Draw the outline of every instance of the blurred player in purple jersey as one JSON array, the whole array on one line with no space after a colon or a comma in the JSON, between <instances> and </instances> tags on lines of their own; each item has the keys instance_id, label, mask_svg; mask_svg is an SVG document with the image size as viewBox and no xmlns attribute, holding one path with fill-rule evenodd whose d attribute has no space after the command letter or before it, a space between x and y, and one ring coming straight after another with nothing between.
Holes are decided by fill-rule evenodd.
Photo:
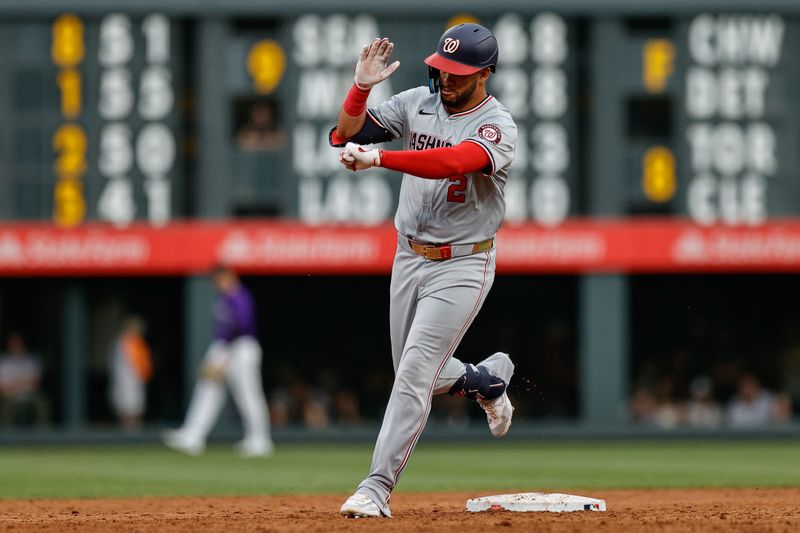
<instances>
[{"instance_id":1,"label":"blurred player in purple jersey","mask_svg":"<svg viewBox=\"0 0 800 533\"><path fill-rule=\"evenodd\" d=\"M213 309L214 337L204 357L198 380L183 424L179 429L165 431L164 443L176 450L192 455L199 455L204 451L207 437L218 418L225 401L225 381L228 385L243 421L245 436L237 445L238 452L245 457L262 457L270 455L273 450L268 415L268 411L261 380L262 349L256 337L255 307L252 296L232 269L220 266L211 274L218 293Z\"/></svg>"}]
</instances>

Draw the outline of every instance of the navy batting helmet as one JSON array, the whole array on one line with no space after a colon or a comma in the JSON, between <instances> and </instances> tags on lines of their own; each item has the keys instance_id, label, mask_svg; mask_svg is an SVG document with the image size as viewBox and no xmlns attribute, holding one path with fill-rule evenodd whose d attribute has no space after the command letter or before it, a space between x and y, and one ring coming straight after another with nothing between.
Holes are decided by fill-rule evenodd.
<instances>
[{"instance_id":1,"label":"navy batting helmet","mask_svg":"<svg viewBox=\"0 0 800 533\"><path fill-rule=\"evenodd\" d=\"M469 75L489 66L494 73L498 57L498 50L496 38L490 30L480 25L472 23L463 23L448 29L441 37L438 44L437 51L425 59L425 63L429 66L448 73L459 75Z\"/></svg>"},{"instance_id":2,"label":"navy batting helmet","mask_svg":"<svg viewBox=\"0 0 800 533\"><path fill-rule=\"evenodd\" d=\"M440 38L436 52L427 57L424 62L428 65L430 81L429 85L431 92L437 92L439 88L439 71L457 75L469 75L488 67L494 73L498 57L498 50L496 38L490 30L480 25L472 23L462 23L447 30Z\"/></svg>"}]
</instances>

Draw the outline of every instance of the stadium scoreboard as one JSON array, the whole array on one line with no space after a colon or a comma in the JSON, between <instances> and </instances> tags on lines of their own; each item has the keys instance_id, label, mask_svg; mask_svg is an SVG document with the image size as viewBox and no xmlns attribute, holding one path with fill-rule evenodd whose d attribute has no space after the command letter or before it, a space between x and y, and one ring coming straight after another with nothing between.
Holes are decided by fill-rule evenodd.
<instances>
[{"instance_id":1,"label":"stadium scoreboard","mask_svg":"<svg viewBox=\"0 0 800 533\"><path fill-rule=\"evenodd\" d=\"M798 102L796 88L800 80L797 62L793 59L798 51L800 31L797 22L775 14L741 15L718 15L700 14L679 24L679 55L683 76L679 101L680 109L678 129L680 172L685 178L684 199L686 210L693 219L702 224L760 224L770 217L796 215L800 206L800 182L798 174Z\"/></svg>"},{"instance_id":2,"label":"stadium scoreboard","mask_svg":"<svg viewBox=\"0 0 800 533\"><path fill-rule=\"evenodd\" d=\"M65 13L45 22L0 22L0 51L4 59L0 73L4 90L2 138L3 209L13 219L52 219L58 226L73 227L87 220L100 220L122 227L139 218L158 225L167 223L180 212L184 177L178 143L182 135L176 96L185 90L181 74L184 64L180 26L159 13L137 18L119 12L92 19Z\"/></svg>"},{"instance_id":3,"label":"stadium scoreboard","mask_svg":"<svg viewBox=\"0 0 800 533\"><path fill-rule=\"evenodd\" d=\"M799 20L778 12L749 13L702 12L612 17L614 46L597 46L597 16L522 9L432 16L398 12L395 16L335 11L224 17L217 47L225 57L223 68L204 83L216 84L224 144L202 147L223 164L226 196L219 198L227 215L289 218L312 224L335 222L377 224L391 220L399 191L399 177L380 168L353 175L340 167L326 139L350 83L357 50L376 36L390 36L402 66L391 78L374 89L369 102L376 104L393 93L428 83L423 62L446 27L462 21L478 21L494 30L501 56L489 89L510 111L519 127L519 139L507 194L507 222L555 227L572 218L591 215L587 198L597 189L610 189L620 205L618 216L662 215L688 218L702 225L758 225L773 217L797 216L800 201L798 169L800 64L793 60L800 46ZM161 227L175 220L204 216L198 209L197 122L208 110L196 104L203 88L199 73L199 18L160 12L83 14L79 11L0 19L0 216L7 220L48 220L61 227L75 227L92 220L123 228L135 221ZM610 140L624 176L609 179L590 163L594 143ZM598 75L605 77L622 129L588 128L609 103L596 92Z\"/></svg>"}]
</instances>

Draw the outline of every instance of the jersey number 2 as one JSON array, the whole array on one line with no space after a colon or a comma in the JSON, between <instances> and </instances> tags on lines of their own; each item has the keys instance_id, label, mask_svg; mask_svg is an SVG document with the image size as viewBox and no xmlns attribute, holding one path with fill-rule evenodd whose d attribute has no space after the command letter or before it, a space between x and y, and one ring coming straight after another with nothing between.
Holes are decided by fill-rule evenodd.
<instances>
[{"instance_id":1,"label":"jersey number 2","mask_svg":"<svg viewBox=\"0 0 800 533\"><path fill-rule=\"evenodd\" d=\"M463 203L465 202L465 192L467 184L466 176L461 175L459 176L454 176L449 178L451 184L448 188L447 198L448 202Z\"/></svg>"}]
</instances>

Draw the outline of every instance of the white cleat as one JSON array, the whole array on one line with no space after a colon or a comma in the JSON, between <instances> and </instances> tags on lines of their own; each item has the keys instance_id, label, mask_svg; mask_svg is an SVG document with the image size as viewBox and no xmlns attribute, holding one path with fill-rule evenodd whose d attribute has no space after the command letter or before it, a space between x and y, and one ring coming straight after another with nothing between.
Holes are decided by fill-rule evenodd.
<instances>
[{"instance_id":1,"label":"white cleat","mask_svg":"<svg viewBox=\"0 0 800 533\"><path fill-rule=\"evenodd\" d=\"M501 438L505 436L511 427L513 412L514 409L505 391L501 396L493 400L484 400L480 398L477 399L478 404L483 408L486 413L490 431L495 438Z\"/></svg>"},{"instance_id":2,"label":"white cleat","mask_svg":"<svg viewBox=\"0 0 800 533\"><path fill-rule=\"evenodd\" d=\"M162 434L162 439L164 444L176 451L192 456L200 456L204 451L205 447L203 443L189 438L180 430L165 430Z\"/></svg>"},{"instance_id":3,"label":"white cleat","mask_svg":"<svg viewBox=\"0 0 800 533\"><path fill-rule=\"evenodd\" d=\"M349 497L340 509L340 514L349 518L374 517L381 517L383 515L377 505L367 496L362 494L356 493Z\"/></svg>"},{"instance_id":4,"label":"white cleat","mask_svg":"<svg viewBox=\"0 0 800 533\"><path fill-rule=\"evenodd\" d=\"M271 456L274 451L274 446L271 441L253 442L246 439L236 444L235 447L237 453L240 457L247 458L263 458Z\"/></svg>"}]
</instances>

